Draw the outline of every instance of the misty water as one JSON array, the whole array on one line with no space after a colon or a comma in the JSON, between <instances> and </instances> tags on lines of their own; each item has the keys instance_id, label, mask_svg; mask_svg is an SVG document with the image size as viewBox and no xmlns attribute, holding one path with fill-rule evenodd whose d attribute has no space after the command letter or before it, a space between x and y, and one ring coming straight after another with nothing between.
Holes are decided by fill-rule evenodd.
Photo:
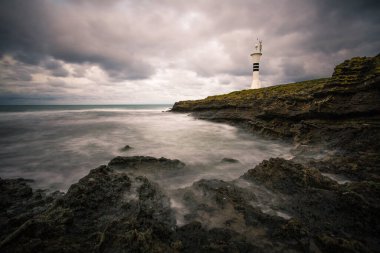
<instances>
[{"instance_id":1,"label":"misty water","mask_svg":"<svg viewBox=\"0 0 380 253\"><path fill-rule=\"evenodd\" d=\"M166 105L145 105L131 106L38 106L0 107L0 178L16 178L21 177L34 180L33 187L66 191L70 185L76 182L94 168L107 163L115 156L131 156L136 155L162 157L181 160L187 165L180 173L156 176L157 181L163 180L166 188L173 189L185 187L200 179L215 179L232 180L237 178L262 161L271 157L290 157L290 146L283 143L264 139L242 131L230 125L199 120L185 114L165 112L170 106ZM220 161L224 158L238 159L239 163L224 163ZM127 144L133 148L124 152L120 150Z\"/></svg>"}]
</instances>

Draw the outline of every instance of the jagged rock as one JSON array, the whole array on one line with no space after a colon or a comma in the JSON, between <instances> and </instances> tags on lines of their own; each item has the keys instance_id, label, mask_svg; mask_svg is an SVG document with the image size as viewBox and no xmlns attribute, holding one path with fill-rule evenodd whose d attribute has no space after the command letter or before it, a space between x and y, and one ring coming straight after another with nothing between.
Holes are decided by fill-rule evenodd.
<instances>
[{"instance_id":1,"label":"jagged rock","mask_svg":"<svg viewBox=\"0 0 380 253\"><path fill-rule=\"evenodd\" d=\"M14 230L16 228L47 210L52 205L53 201L60 198L64 193L58 192L48 193L42 190L37 190L33 191L31 187L27 184L33 182L30 180L20 178L18 179L0 179L0 242L5 240Z\"/></svg>"},{"instance_id":2,"label":"jagged rock","mask_svg":"<svg viewBox=\"0 0 380 253\"><path fill-rule=\"evenodd\" d=\"M38 191L31 191L25 180L1 181L1 199L5 199L2 214L6 215L21 201L23 206L29 209L20 209L17 215L27 214L17 222L2 223L0 247L0 252L309 252L332 252L336 250L344 252L362 252L379 250L379 239L379 184L372 182L362 182L349 185L339 185L324 177L317 171L283 159L273 159L264 162L248 172L240 179L229 182L214 179L200 180L188 187L176 190L171 197L182 202L186 211L184 214L185 226L176 226L177 209L172 207L171 200L155 182L138 173L148 166L157 166L158 159L145 159L142 163L133 163L134 170L113 168L104 165L94 169L77 183L72 185L64 196L57 194L41 202L33 202ZM161 159L166 165L171 169L173 164L165 159ZM29 214L33 208L41 208L36 212ZM120 160L129 164L130 160L124 158Z\"/></svg>"},{"instance_id":3,"label":"jagged rock","mask_svg":"<svg viewBox=\"0 0 380 253\"><path fill-rule=\"evenodd\" d=\"M272 158L268 160L265 160L254 168L250 170L242 176L245 179L260 182L270 189L277 190L289 194L296 193L308 188L315 188L331 190L337 188L337 183L321 174L318 170L307 168L300 164L280 158Z\"/></svg>"},{"instance_id":4,"label":"jagged rock","mask_svg":"<svg viewBox=\"0 0 380 253\"><path fill-rule=\"evenodd\" d=\"M242 178L262 185L272 190L288 195L288 201L280 205L285 211L301 222L303 229L309 231L310 235L323 252L334 252L334 250L345 252L367 252L369 247L365 245L371 245L372 249L379 249L380 243L376 238L380 235L380 216L377 214L380 212L379 197L379 183L371 182L363 182L340 185L325 177L318 170L308 168L303 165L277 158L264 161L243 175ZM325 233L331 233L328 238Z\"/></svg>"},{"instance_id":5,"label":"jagged rock","mask_svg":"<svg viewBox=\"0 0 380 253\"><path fill-rule=\"evenodd\" d=\"M93 170L76 184L72 185L66 194L60 199L55 202L53 206L38 215L32 217L18 228L0 243L0 251L5 252L112 252L174 252L170 247L171 234L175 226L175 221L169 200L162 192L157 185L142 176L132 178L124 173L120 173L106 166L101 166Z\"/></svg>"}]
</instances>

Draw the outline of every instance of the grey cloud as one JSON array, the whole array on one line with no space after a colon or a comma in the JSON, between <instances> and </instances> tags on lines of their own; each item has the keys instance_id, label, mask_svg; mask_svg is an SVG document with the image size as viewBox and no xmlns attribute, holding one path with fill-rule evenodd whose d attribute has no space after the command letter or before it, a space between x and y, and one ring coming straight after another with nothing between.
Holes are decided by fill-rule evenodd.
<instances>
[{"instance_id":1,"label":"grey cloud","mask_svg":"<svg viewBox=\"0 0 380 253\"><path fill-rule=\"evenodd\" d=\"M31 81L32 79L32 75L31 77L32 71L29 70L25 68L20 68L16 71L14 71L12 70L6 73L2 73L2 80L5 81Z\"/></svg>"},{"instance_id":2,"label":"grey cloud","mask_svg":"<svg viewBox=\"0 0 380 253\"><path fill-rule=\"evenodd\" d=\"M51 74L54 76L59 77L66 77L70 74L69 73L66 69L62 68L57 69L51 70Z\"/></svg>"},{"instance_id":3,"label":"grey cloud","mask_svg":"<svg viewBox=\"0 0 380 253\"><path fill-rule=\"evenodd\" d=\"M69 76L69 71L68 71L63 67L63 63L54 59L50 58L47 59L41 63L41 66L45 67L48 71L49 70L52 75L58 77L65 77Z\"/></svg>"},{"instance_id":4,"label":"grey cloud","mask_svg":"<svg viewBox=\"0 0 380 253\"><path fill-rule=\"evenodd\" d=\"M45 58L49 56L73 63L96 63L112 74L116 78L135 79L148 77L155 72L150 65L137 55L130 53L134 48L115 49L113 29L119 24L115 22L110 24L104 19L97 16L104 11L100 8L91 8L91 10L82 10L63 1L52 2L47 0L32 0L28 1L14 0L5 0L0 3L0 54L10 53L17 59L29 64L40 64ZM65 72L56 70L53 74L65 76ZM80 8L86 8L85 4Z\"/></svg>"},{"instance_id":5,"label":"grey cloud","mask_svg":"<svg viewBox=\"0 0 380 253\"><path fill-rule=\"evenodd\" d=\"M0 96L0 104L4 105L5 104L18 105L27 104L25 105L32 104L42 104L51 103L57 100L59 98L58 97L46 95L39 95L24 93L1 93Z\"/></svg>"},{"instance_id":6,"label":"grey cloud","mask_svg":"<svg viewBox=\"0 0 380 253\"><path fill-rule=\"evenodd\" d=\"M20 62L13 62L12 60L6 59L4 56L0 58L0 87L1 87L3 83L7 82L24 81L31 81L32 79L32 75L35 71L36 68L23 64L18 63Z\"/></svg>"},{"instance_id":7,"label":"grey cloud","mask_svg":"<svg viewBox=\"0 0 380 253\"><path fill-rule=\"evenodd\" d=\"M293 79L300 76L304 76L305 75L305 71L303 63L287 60L286 61L282 63L282 68L284 72L285 75L288 76Z\"/></svg>"},{"instance_id":8,"label":"grey cloud","mask_svg":"<svg viewBox=\"0 0 380 253\"><path fill-rule=\"evenodd\" d=\"M47 1L39 0L24 1L20 0L2 0L0 3L0 49L1 53L13 53L17 58L21 59L25 62L34 64L38 63L40 58L45 56L44 47L46 47L46 41L42 43L43 38L49 38L48 29L48 15L49 11L46 9L44 3Z\"/></svg>"}]
</instances>

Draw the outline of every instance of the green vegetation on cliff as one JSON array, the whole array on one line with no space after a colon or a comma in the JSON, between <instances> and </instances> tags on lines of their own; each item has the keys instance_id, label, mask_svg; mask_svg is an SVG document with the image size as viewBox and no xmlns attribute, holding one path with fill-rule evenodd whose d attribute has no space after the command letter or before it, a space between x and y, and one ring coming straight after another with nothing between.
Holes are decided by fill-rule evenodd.
<instances>
[{"instance_id":1,"label":"green vegetation on cliff","mask_svg":"<svg viewBox=\"0 0 380 253\"><path fill-rule=\"evenodd\" d=\"M277 98L289 96L290 95L294 97L296 96L300 99L305 99L309 94L317 91L321 91L326 83L328 82L328 78L299 82L274 86L258 89L250 89L246 90L236 91L226 94L210 96L204 99L200 100L195 100L181 101L174 104L173 111L178 111L195 110L199 108L203 105L205 106L208 105L212 106L213 103L222 103L227 106L235 106L242 107L250 103L254 99L266 99L272 97L277 97Z\"/></svg>"}]
</instances>

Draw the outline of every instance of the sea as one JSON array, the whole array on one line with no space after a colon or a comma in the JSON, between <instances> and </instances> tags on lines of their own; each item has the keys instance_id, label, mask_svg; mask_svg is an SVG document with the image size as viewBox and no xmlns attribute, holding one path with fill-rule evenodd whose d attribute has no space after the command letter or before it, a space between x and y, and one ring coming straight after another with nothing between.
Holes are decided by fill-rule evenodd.
<instances>
[{"instance_id":1,"label":"sea","mask_svg":"<svg viewBox=\"0 0 380 253\"><path fill-rule=\"evenodd\" d=\"M107 163L116 156L150 156L181 160L186 166L181 173L172 178L160 178L168 188L173 189L185 187L200 179L212 179L231 180L237 178L262 161L271 157L279 157L290 158L291 145L278 141L268 140L223 123L216 123L197 119L185 113L177 113L169 112L171 105L162 104L158 105L8 105L0 106L0 178L23 178L33 180L32 187L45 189L51 191L67 191L71 184L75 183L92 169ZM238 163L222 163L223 158L237 159ZM130 150L122 150L127 145L131 146Z\"/></svg>"}]
</instances>

